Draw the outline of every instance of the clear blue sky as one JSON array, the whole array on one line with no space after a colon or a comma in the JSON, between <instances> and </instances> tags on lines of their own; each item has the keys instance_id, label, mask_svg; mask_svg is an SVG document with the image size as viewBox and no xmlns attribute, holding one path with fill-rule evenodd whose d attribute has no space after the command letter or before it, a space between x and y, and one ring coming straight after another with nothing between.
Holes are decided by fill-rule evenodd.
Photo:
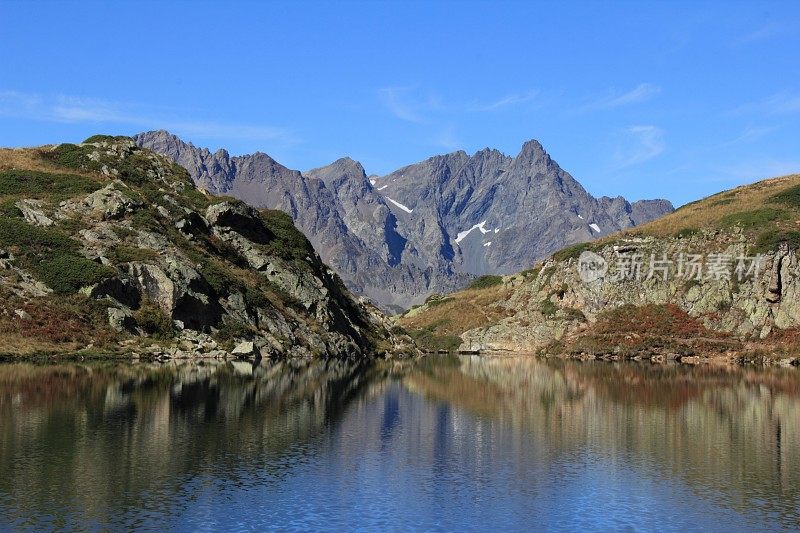
<instances>
[{"instance_id":1,"label":"clear blue sky","mask_svg":"<svg viewBox=\"0 0 800 533\"><path fill-rule=\"evenodd\" d=\"M629 198L666 197L678 204L743 183L800 169L800 2L588 2L506 3L406 2L320 3L58 2L0 2L0 146L18 146L80 140L96 132L127 134L164 127L201 146L228 148L234 154L263 150L289 167L305 170L347 155L361 161L369 173L384 173L435 154L461 149L471 153L489 145L513 156L525 140L538 138L555 159L594 194L623 195Z\"/></svg>"}]
</instances>

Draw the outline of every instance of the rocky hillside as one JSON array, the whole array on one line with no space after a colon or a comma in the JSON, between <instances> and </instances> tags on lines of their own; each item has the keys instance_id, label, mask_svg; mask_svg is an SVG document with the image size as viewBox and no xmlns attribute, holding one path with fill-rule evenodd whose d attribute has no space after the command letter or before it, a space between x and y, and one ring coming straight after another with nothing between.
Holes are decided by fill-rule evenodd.
<instances>
[{"instance_id":1,"label":"rocky hillside","mask_svg":"<svg viewBox=\"0 0 800 533\"><path fill-rule=\"evenodd\" d=\"M515 272L568 244L587 241L648 221L673 211L670 203L664 200L629 203L623 198L594 198L553 160L536 140L526 143L517 157L509 157L496 150L485 149L471 156L462 151L428 159L382 177L367 175L361 164L346 157L327 166L302 173L285 168L264 153L233 157L224 150L214 152L196 147L162 130L135 135L136 143L169 157L187 169L198 186L214 194L230 195L255 206L279 209L289 214L325 260L354 292L365 295L385 309L400 310L421 302L433 292L447 292L464 286L477 275Z\"/></svg>"},{"instance_id":2,"label":"rocky hillside","mask_svg":"<svg viewBox=\"0 0 800 533\"><path fill-rule=\"evenodd\" d=\"M21 354L78 352L85 355L122 354L168 356L195 355L360 357L414 351L407 338L392 334L383 316L368 304L354 300L337 275L324 264L307 239L293 226L291 218L281 211L254 208L234 199L205 194L195 187L186 170L166 158L138 146L131 138L95 136L80 144L65 144L32 149L0 149L0 353Z\"/></svg>"},{"instance_id":3,"label":"rocky hillside","mask_svg":"<svg viewBox=\"0 0 800 533\"><path fill-rule=\"evenodd\" d=\"M400 321L429 349L460 349L466 351L513 351L609 358L672 357L692 362L707 356L737 360L779 359L791 363L800 355L800 262L797 251L800 246L800 174L733 189L688 205L655 222L592 242L565 248L526 271L514 275L480 278L470 289L445 296L433 296L426 304L407 313Z\"/></svg>"}]
</instances>

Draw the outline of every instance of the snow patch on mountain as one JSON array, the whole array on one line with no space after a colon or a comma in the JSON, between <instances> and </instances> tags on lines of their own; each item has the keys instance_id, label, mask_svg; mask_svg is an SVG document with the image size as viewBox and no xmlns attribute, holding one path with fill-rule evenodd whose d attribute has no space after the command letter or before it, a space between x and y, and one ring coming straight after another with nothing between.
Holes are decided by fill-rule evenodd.
<instances>
[{"instance_id":1,"label":"snow patch on mountain","mask_svg":"<svg viewBox=\"0 0 800 533\"><path fill-rule=\"evenodd\" d=\"M596 232L600 233L601 231L600 227L596 224L595 223L591 223L590 225L589 223L590 228L592 229Z\"/></svg>"},{"instance_id":2,"label":"snow patch on mountain","mask_svg":"<svg viewBox=\"0 0 800 533\"><path fill-rule=\"evenodd\" d=\"M492 230L485 229L486 219L480 223L474 225L467 230L458 233L454 243L458 243L457 244L467 236L471 232L476 229L479 229L483 235L484 234L488 233Z\"/></svg>"},{"instance_id":3,"label":"snow patch on mountain","mask_svg":"<svg viewBox=\"0 0 800 533\"><path fill-rule=\"evenodd\" d=\"M388 201L389 201L393 204L407 213L412 214L413 210L402 204L392 199L393 198L386 197Z\"/></svg>"}]
</instances>

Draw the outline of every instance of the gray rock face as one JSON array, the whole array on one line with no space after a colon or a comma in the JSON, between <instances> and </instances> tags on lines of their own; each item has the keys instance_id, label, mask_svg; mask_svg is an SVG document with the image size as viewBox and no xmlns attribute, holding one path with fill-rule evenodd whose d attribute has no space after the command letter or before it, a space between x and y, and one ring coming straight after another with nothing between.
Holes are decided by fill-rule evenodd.
<instances>
[{"instance_id":1,"label":"gray rock face","mask_svg":"<svg viewBox=\"0 0 800 533\"><path fill-rule=\"evenodd\" d=\"M186 168L198 186L214 194L230 195L257 207L280 209L291 215L325 262L332 266L350 289L368 297L384 309L398 310L422 301L431 293L449 291L464 286L473 276L491 273L505 274L522 270L566 245L586 241L657 218L674 210L667 200L647 200L631 203L622 198L594 198L571 176L553 161L537 141L529 141L515 158L487 148L471 156L462 151L439 156L400 169L384 177L367 176L361 164L346 157L327 166L302 173L287 169L263 153L232 157L223 149L214 153L185 142L163 130L135 135L137 144L167 156Z\"/></svg>"}]
</instances>

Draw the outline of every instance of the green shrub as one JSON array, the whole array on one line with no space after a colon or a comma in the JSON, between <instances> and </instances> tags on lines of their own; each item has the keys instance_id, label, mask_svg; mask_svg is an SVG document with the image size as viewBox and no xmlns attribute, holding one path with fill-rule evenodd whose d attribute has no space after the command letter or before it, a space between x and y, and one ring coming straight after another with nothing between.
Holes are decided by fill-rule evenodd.
<instances>
[{"instance_id":1,"label":"green shrub","mask_svg":"<svg viewBox=\"0 0 800 533\"><path fill-rule=\"evenodd\" d=\"M23 267L31 271L37 279L41 281L58 293L74 293L83 286L91 285L113 274L113 270L85 258L78 253L79 243L73 240L59 230L39 228L28 224L22 220L0 216L0 245L11 248L18 257Z\"/></svg>"},{"instance_id":2,"label":"green shrub","mask_svg":"<svg viewBox=\"0 0 800 533\"><path fill-rule=\"evenodd\" d=\"M173 336L173 326L172 319L159 307L149 300L145 300L134 314L134 318L138 326L146 333L154 338L162 340L168 339Z\"/></svg>"},{"instance_id":3,"label":"green shrub","mask_svg":"<svg viewBox=\"0 0 800 533\"><path fill-rule=\"evenodd\" d=\"M23 194L27 197L53 196L63 198L90 193L100 188L101 183L86 177L72 174L55 173L21 170L8 170L0 172L0 195L16 195Z\"/></svg>"},{"instance_id":4,"label":"green shrub","mask_svg":"<svg viewBox=\"0 0 800 533\"><path fill-rule=\"evenodd\" d=\"M527 278L532 277L532 278L536 278L541 271L542 270L542 266L540 265L535 266L535 267L525 270L520 273L523 277Z\"/></svg>"},{"instance_id":5,"label":"green shrub","mask_svg":"<svg viewBox=\"0 0 800 533\"><path fill-rule=\"evenodd\" d=\"M152 261L158 257L158 253L153 250L123 245L119 245L109 251L108 256L111 261L116 264L127 263L136 261L143 262Z\"/></svg>"},{"instance_id":6,"label":"green shrub","mask_svg":"<svg viewBox=\"0 0 800 533\"><path fill-rule=\"evenodd\" d=\"M74 253L53 254L49 257L38 262L29 260L27 262L29 267L37 278L59 294L68 294L77 292L81 287L94 284L114 274L113 270Z\"/></svg>"},{"instance_id":7,"label":"green shrub","mask_svg":"<svg viewBox=\"0 0 800 533\"><path fill-rule=\"evenodd\" d=\"M22 218L22 212L17 208L15 204L17 200L13 198L0 202L0 216L8 218Z\"/></svg>"},{"instance_id":8,"label":"green shrub","mask_svg":"<svg viewBox=\"0 0 800 533\"><path fill-rule=\"evenodd\" d=\"M580 310L572 307L564 307L563 310L568 320L585 321L586 317L584 313Z\"/></svg>"},{"instance_id":9,"label":"green shrub","mask_svg":"<svg viewBox=\"0 0 800 533\"><path fill-rule=\"evenodd\" d=\"M771 223L786 219L788 215L787 211L771 208L762 208L756 210L734 213L726 216L721 219L721 224L725 226L734 226L738 225L745 229L758 228Z\"/></svg>"},{"instance_id":10,"label":"green shrub","mask_svg":"<svg viewBox=\"0 0 800 533\"><path fill-rule=\"evenodd\" d=\"M675 233L675 237L680 239L687 238L700 233L700 230L697 228L685 228L680 230Z\"/></svg>"},{"instance_id":11,"label":"green shrub","mask_svg":"<svg viewBox=\"0 0 800 533\"><path fill-rule=\"evenodd\" d=\"M483 275L474 280L469 284L468 289L476 290L485 289L496 286L502 284L503 276L495 275Z\"/></svg>"},{"instance_id":12,"label":"green shrub","mask_svg":"<svg viewBox=\"0 0 800 533\"><path fill-rule=\"evenodd\" d=\"M88 155L99 152L97 148L91 145L61 144L50 150L43 150L39 153L43 159L57 166L61 167L94 171L100 171L104 165L117 171L117 177L121 180L141 185L148 181L147 171L154 165L148 156L148 152L143 150L136 150L123 159L116 156L108 156L101 152L99 158L90 159ZM108 141L108 136L103 138Z\"/></svg>"},{"instance_id":13,"label":"green shrub","mask_svg":"<svg viewBox=\"0 0 800 533\"><path fill-rule=\"evenodd\" d=\"M422 350L430 352L446 351L451 352L456 351L462 342L460 337L453 335L440 335L435 333L428 328L420 330L412 330L408 332L411 337Z\"/></svg>"},{"instance_id":14,"label":"green shrub","mask_svg":"<svg viewBox=\"0 0 800 533\"><path fill-rule=\"evenodd\" d=\"M554 253L552 257L556 261L566 261L570 259L578 258L583 251L590 251L594 248L591 242L585 242L572 245L564 248Z\"/></svg>"},{"instance_id":15,"label":"green shrub","mask_svg":"<svg viewBox=\"0 0 800 533\"><path fill-rule=\"evenodd\" d=\"M780 231L776 229L772 229L762 233L757 238L755 247L753 253L767 253L776 250L781 242L786 242L792 250L800 248L800 231Z\"/></svg>"},{"instance_id":16,"label":"green shrub","mask_svg":"<svg viewBox=\"0 0 800 533\"><path fill-rule=\"evenodd\" d=\"M244 295L247 306L252 309L262 308L270 303L268 298L264 291L259 287L250 287L244 286Z\"/></svg>"},{"instance_id":17,"label":"green shrub","mask_svg":"<svg viewBox=\"0 0 800 533\"><path fill-rule=\"evenodd\" d=\"M89 137L83 141L83 144L95 143L108 142L112 142L124 140L130 140L130 137L124 136L117 136L98 134Z\"/></svg>"},{"instance_id":18,"label":"green shrub","mask_svg":"<svg viewBox=\"0 0 800 533\"><path fill-rule=\"evenodd\" d=\"M77 242L71 239L65 234L56 230L46 229L31 225L21 219L0 216L0 243L7 246L16 246L21 248L20 252L33 255L55 250L66 251L72 251L77 250L79 246Z\"/></svg>"},{"instance_id":19,"label":"green shrub","mask_svg":"<svg viewBox=\"0 0 800 533\"><path fill-rule=\"evenodd\" d=\"M272 255L288 260L304 260L308 256L313 257L315 253L313 248L303 233L296 228L290 216L283 211L266 209L260 211L261 217L267 229L273 233L274 237L265 247L266 251Z\"/></svg>"},{"instance_id":20,"label":"green shrub","mask_svg":"<svg viewBox=\"0 0 800 533\"><path fill-rule=\"evenodd\" d=\"M257 332L249 325L234 319L228 319L221 324L215 336L216 340L223 344L225 348L230 349L234 348L234 341L238 339L251 339Z\"/></svg>"},{"instance_id":21,"label":"green shrub","mask_svg":"<svg viewBox=\"0 0 800 533\"><path fill-rule=\"evenodd\" d=\"M428 302L428 307L434 307L445 304L446 303L454 300L454 298L450 297L443 297L443 298L432 300Z\"/></svg>"},{"instance_id":22,"label":"green shrub","mask_svg":"<svg viewBox=\"0 0 800 533\"><path fill-rule=\"evenodd\" d=\"M95 150L93 147L80 146L68 143L64 143L57 146L50 150L44 150L40 152L43 159L57 166L76 169L82 169L99 171L102 167L100 163L89 159L88 154Z\"/></svg>"},{"instance_id":23,"label":"green shrub","mask_svg":"<svg viewBox=\"0 0 800 533\"><path fill-rule=\"evenodd\" d=\"M552 302L548 297L541 302L540 306L542 314L547 317L551 317L555 315L559 309L557 305Z\"/></svg>"},{"instance_id":24,"label":"green shrub","mask_svg":"<svg viewBox=\"0 0 800 533\"><path fill-rule=\"evenodd\" d=\"M800 209L800 184L780 192L770 197L769 201L773 203L779 203Z\"/></svg>"}]
</instances>

